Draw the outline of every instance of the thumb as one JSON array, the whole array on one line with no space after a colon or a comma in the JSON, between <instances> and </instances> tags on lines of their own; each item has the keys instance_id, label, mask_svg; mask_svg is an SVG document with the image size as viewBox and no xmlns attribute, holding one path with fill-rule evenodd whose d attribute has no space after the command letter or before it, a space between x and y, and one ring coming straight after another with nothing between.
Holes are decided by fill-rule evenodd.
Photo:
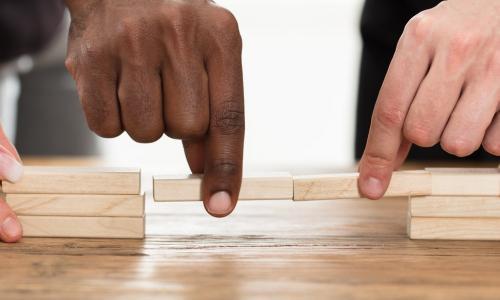
<instances>
[{"instance_id":1,"label":"thumb","mask_svg":"<svg viewBox=\"0 0 500 300\"><path fill-rule=\"evenodd\" d=\"M4 199L0 198L0 240L4 241L9 243L18 241L22 236L22 227L18 219L15 214L12 210L4 200Z\"/></svg>"},{"instance_id":2,"label":"thumb","mask_svg":"<svg viewBox=\"0 0 500 300\"><path fill-rule=\"evenodd\" d=\"M7 180L11 182L16 182L22 177L23 171L19 156L15 148L4 134L3 130L0 125L0 180ZM16 242L22 237L22 227L14 212L12 210L0 196L0 240L7 242Z\"/></svg>"}]
</instances>

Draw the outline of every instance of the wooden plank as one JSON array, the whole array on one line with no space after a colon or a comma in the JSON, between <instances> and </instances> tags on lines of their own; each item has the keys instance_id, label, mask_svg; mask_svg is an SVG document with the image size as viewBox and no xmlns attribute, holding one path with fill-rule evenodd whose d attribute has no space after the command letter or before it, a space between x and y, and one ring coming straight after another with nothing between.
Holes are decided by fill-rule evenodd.
<instances>
[{"instance_id":1,"label":"wooden plank","mask_svg":"<svg viewBox=\"0 0 500 300\"><path fill-rule=\"evenodd\" d=\"M424 239L447 240L500 240L500 218L448 218L410 217L409 228L409 237L412 239Z\"/></svg>"},{"instance_id":2,"label":"wooden plank","mask_svg":"<svg viewBox=\"0 0 500 300\"><path fill-rule=\"evenodd\" d=\"M484 168L480 169L474 168L428 168L427 171L431 172L432 176L432 195L437 196L451 196L455 195L462 196L500 196L500 169L496 168Z\"/></svg>"},{"instance_id":3,"label":"wooden plank","mask_svg":"<svg viewBox=\"0 0 500 300\"><path fill-rule=\"evenodd\" d=\"M24 168L24 174L21 180L15 184L4 181L2 187L3 193L40 194L140 194L140 169L110 168L94 168L72 167L34 167L30 166Z\"/></svg>"},{"instance_id":4,"label":"wooden plank","mask_svg":"<svg viewBox=\"0 0 500 300\"><path fill-rule=\"evenodd\" d=\"M17 215L59 216L105 216L116 217L121 216L140 217L144 215L144 195L104 195L50 194L7 194L5 200Z\"/></svg>"},{"instance_id":5,"label":"wooden plank","mask_svg":"<svg viewBox=\"0 0 500 300\"><path fill-rule=\"evenodd\" d=\"M329 174L323 175L301 176L294 177L294 200L300 201L305 200L321 200L336 199L359 198L361 197L358 190L358 173L353 173L349 174ZM393 173L391 182L386 193L386 197L396 197L412 195L427 195L431 193L431 176L428 172L422 171L400 171Z\"/></svg>"},{"instance_id":6,"label":"wooden plank","mask_svg":"<svg viewBox=\"0 0 500 300\"><path fill-rule=\"evenodd\" d=\"M243 179L239 199L242 200L263 200L267 199L288 200L292 200L293 196L293 180L291 175L287 173L273 173L269 174L259 174L245 175ZM202 176L198 175L186 175L182 176L155 176L153 180L154 198L155 201L196 201L201 200L201 188Z\"/></svg>"},{"instance_id":7,"label":"wooden plank","mask_svg":"<svg viewBox=\"0 0 500 300\"><path fill-rule=\"evenodd\" d=\"M127 238L140 239L144 238L145 232L144 217L73 217L51 216L18 216L23 228L23 237L53 237L76 238Z\"/></svg>"},{"instance_id":8,"label":"wooden plank","mask_svg":"<svg viewBox=\"0 0 500 300\"><path fill-rule=\"evenodd\" d=\"M500 218L500 197L492 196L425 196L421 197L411 197L409 208L410 215L413 217L470 217L493 218Z\"/></svg>"}]
</instances>

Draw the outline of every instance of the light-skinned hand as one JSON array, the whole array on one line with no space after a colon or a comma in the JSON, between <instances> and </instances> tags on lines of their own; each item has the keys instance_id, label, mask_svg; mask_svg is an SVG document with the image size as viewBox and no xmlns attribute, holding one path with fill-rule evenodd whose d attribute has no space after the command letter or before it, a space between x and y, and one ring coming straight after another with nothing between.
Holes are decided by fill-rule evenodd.
<instances>
[{"instance_id":1,"label":"light-skinned hand","mask_svg":"<svg viewBox=\"0 0 500 300\"><path fill-rule=\"evenodd\" d=\"M358 184L362 194L371 199L377 199L383 196L390 182L392 171L400 167L406 158L412 144L424 147L430 147L439 143L444 150L459 157L469 156L482 145L485 150L497 157L500 153L500 0L450 0L441 2L438 6L420 13L409 21L400 39L379 94L372 118L370 131L366 147L359 166L360 176Z\"/></svg>"}]
</instances>

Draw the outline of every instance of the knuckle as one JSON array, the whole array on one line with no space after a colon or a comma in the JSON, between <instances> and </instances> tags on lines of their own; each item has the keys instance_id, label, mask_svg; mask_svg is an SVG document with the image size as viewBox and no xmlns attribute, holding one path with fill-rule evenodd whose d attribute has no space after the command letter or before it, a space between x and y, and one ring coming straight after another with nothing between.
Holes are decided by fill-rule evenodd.
<instances>
[{"instance_id":1,"label":"knuckle","mask_svg":"<svg viewBox=\"0 0 500 300\"><path fill-rule=\"evenodd\" d=\"M405 27L403 36L417 42L422 42L426 40L433 29L435 21L433 16L431 15L429 10L426 10L419 13L413 17L408 22Z\"/></svg>"},{"instance_id":2,"label":"knuckle","mask_svg":"<svg viewBox=\"0 0 500 300\"><path fill-rule=\"evenodd\" d=\"M388 128L401 127L402 127L404 121L405 115L405 114L401 109L394 107L384 107L380 109L374 114L375 121L374 119L374 121L379 123L383 126Z\"/></svg>"},{"instance_id":3,"label":"knuckle","mask_svg":"<svg viewBox=\"0 0 500 300\"><path fill-rule=\"evenodd\" d=\"M211 125L212 129L218 133L224 135L243 134L245 127L245 122L244 109L238 104L231 101L227 101L223 103L222 107L219 111L215 111L212 116Z\"/></svg>"},{"instance_id":4,"label":"knuckle","mask_svg":"<svg viewBox=\"0 0 500 300\"><path fill-rule=\"evenodd\" d=\"M421 147L431 147L437 144L440 138L435 136L430 129L422 123L406 122L404 128L404 135L406 139L415 144Z\"/></svg>"},{"instance_id":5,"label":"knuckle","mask_svg":"<svg viewBox=\"0 0 500 300\"><path fill-rule=\"evenodd\" d=\"M369 151L366 151L363 156L362 159L363 160L363 164L369 166L373 168L380 169L391 167L392 167L393 163L393 160L386 156L382 154Z\"/></svg>"},{"instance_id":6,"label":"knuckle","mask_svg":"<svg viewBox=\"0 0 500 300\"><path fill-rule=\"evenodd\" d=\"M209 172L215 175L228 176L232 177L233 176L237 176L242 173L241 172L241 168L242 169L240 164L232 160L223 159L220 159L213 161L209 164L208 168Z\"/></svg>"},{"instance_id":7,"label":"knuckle","mask_svg":"<svg viewBox=\"0 0 500 300\"><path fill-rule=\"evenodd\" d=\"M127 53L135 53L140 54L140 49L142 49L142 44L143 38L146 34L143 34L143 28L144 26L142 21L133 17L129 17L122 20L117 24L116 29L116 41L119 45L121 50Z\"/></svg>"},{"instance_id":8,"label":"knuckle","mask_svg":"<svg viewBox=\"0 0 500 300\"><path fill-rule=\"evenodd\" d=\"M87 41L82 44L81 50L78 56L78 58L81 62L83 64L91 64L96 62L97 61L102 60L105 55L105 46L99 45L93 42Z\"/></svg>"},{"instance_id":9,"label":"knuckle","mask_svg":"<svg viewBox=\"0 0 500 300\"><path fill-rule=\"evenodd\" d=\"M134 31L138 28L136 20L132 17L129 16L124 18L119 21L116 27L116 34L121 37L127 37L131 35L131 33L136 32Z\"/></svg>"},{"instance_id":10,"label":"knuckle","mask_svg":"<svg viewBox=\"0 0 500 300\"><path fill-rule=\"evenodd\" d=\"M173 5L170 4L162 5L160 9L160 13L166 22L171 24L175 24L184 23L184 19L185 20L193 16L194 12L190 4L180 2Z\"/></svg>"},{"instance_id":11,"label":"knuckle","mask_svg":"<svg viewBox=\"0 0 500 300\"><path fill-rule=\"evenodd\" d=\"M72 55L68 55L65 60L64 63L64 64L66 68L70 74L75 74L76 68L76 57Z\"/></svg>"},{"instance_id":12,"label":"knuckle","mask_svg":"<svg viewBox=\"0 0 500 300\"><path fill-rule=\"evenodd\" d=\"M452 74L458 71L470 55L472 51L478 47L480 43L480 38L476 34L469 32L457 32L451 35L448 47L448 54L446 58L446 67L448 72Z\"/></svg>"},{"instance_id":13,"label":"knuckle","mask_svg":"<svg viewBox=\"0 0 500 300\"><path fill-rule=\"evenodd\" d=\"M450 43L450 47L452 52L463 56L467 55L471 48L475 47L479 44L480 40L477 34L472 32L464 31L454 33L451 37Z\"/></svg>"},{"instance_id":14,"label":"knuckle","mask_svg":"<svg viewBox=\"0 0 500 300\"><path fill-rule=\"evenodd\" d=\"M190 117L184 117L182 118L167 118L166 123L166 132L169 137L176 139L196 139L204 136L208 129L208 122L204 122L203 120Z\"/></svg>"},{"instance_id":15,"label":"knuckle","mask_svg":"<svg viewBox=\"0 0 500 300\"><path fill-rule=\"evenodd\" d=\"M473 153L479 147L477 147L468 141L464 139L443 137L441 141L441 145L442 149L449 153L458 157L465 157Z\"/></svg>"},{"instance_id":16,"label":"knuckle","mask_svg":"<svg viewBox=\"0 0 500 300\"><path fill-rule=\"evenodd\" d=\"M194 5L190 3L179 2L174 4L163 5L160 10L160 14L161 18L160 23L164 31L169 33L170 44L182 43L186 39L193 36L197 26L197 22L193 22L193 20L197 20L197 12Z\"/></svg>"},{"instance_id":17,"label":"knuckle","mask_svg":"<svg viewBox=\"0 0 500 300\"><path fill-rule=\"evenodd\" d=\"M242 39L240 34L237 20L233 14L229 10L222 8L217 8L214 18L213 25L214 31L217 36L217 40L221 45L226 47L230 47L234 49L240 49L242 46Z\"/></svg>"},{"instance_id":18,"label":"knuckle","mask_svg":"<svg viewBox=\"0 0 500 300\"><path fill-rule=\"evenodd\" d=\"M214 18L216 18L214 24L216 28L225 32L229 31L235 33L233 32L238 31L238 23L234 15L228 10L224 8L218 8Z\"/></svg>"}]
</instances>

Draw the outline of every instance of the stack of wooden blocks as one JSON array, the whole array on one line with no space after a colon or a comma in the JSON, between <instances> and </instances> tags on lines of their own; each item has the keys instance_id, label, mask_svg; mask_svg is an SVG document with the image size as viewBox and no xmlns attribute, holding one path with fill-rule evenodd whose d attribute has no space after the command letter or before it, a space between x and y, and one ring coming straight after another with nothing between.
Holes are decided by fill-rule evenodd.
<instances>
[{"instance_id":1,"label":"stack of wooden blocks","mask_svg":"<svg viewBox=\"0 0 500 300\"><path fill-rule=\"evenodd\" d=\"M1 186L7 202L13 209L22 223L24 237L59 237L92 238L143 238L145 230L144 215L144 195L140 194L141 187L140 183L141 177L139 169L96 168L61 168L39 167L25 167L24 176L20 182L13 184L4 181Z\"/></svg>"},{"instance_id":2,"label":"stack of wooden blocks","mask_svg":"<svg viewBox=\"0 0 500 300\"><path fill-rule=\"evenodd\" d=\"M408 222L408 234L411 239L475 240L500 240L500 169L427 169L431 175L431 188L428 196L409 196Z\"/></svg>"}]
</instances>

